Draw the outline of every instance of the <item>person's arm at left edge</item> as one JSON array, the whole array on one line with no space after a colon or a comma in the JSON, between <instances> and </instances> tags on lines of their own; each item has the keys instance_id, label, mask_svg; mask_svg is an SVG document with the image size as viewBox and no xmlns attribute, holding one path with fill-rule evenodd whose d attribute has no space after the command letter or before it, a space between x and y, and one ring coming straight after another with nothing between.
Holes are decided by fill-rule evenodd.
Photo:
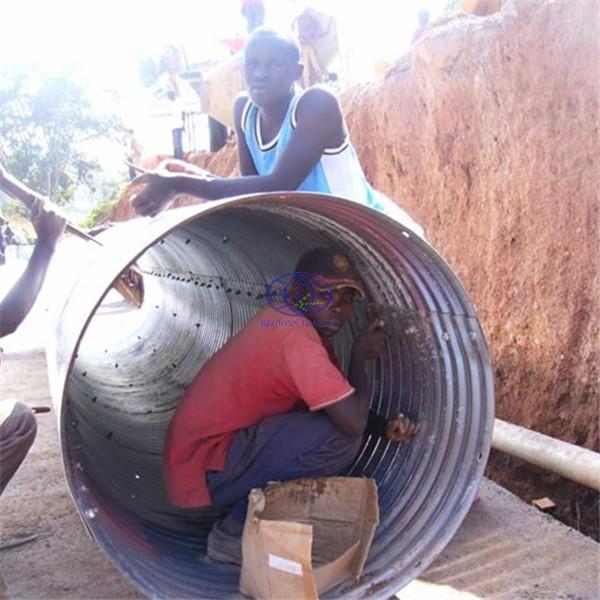
<instances>
[{"instance_id":1,"label":"person's arm at left edge","mask_svg":"<svg viewBox=\"0 0 600 600\"><path fill-rule=\"evenodd\" d=\"M340 144L344 137L343 117L336 98L332 93L322 88L311 88L303 96L297 110L297 126L289 141L270 174L266 175L252 175L235 178L224 178L163 173L145 175L147 185L131 200L135 210L141 215L155 215L176 195L183 194L195 196L208 200L213 200L242 194L294 190L299 186L320 159L324 149Z\"/></svg>"},{"instance_id":2,"label":"person's arm at left edge","mask_svg":"<svg viewBox=\"0 0 600 600\"><path fill-rule=\"evenodd\" d=\"M66 223L65 219L53 212L43 208L41 201L37 200L34 204L32 211L32 222L37 234L37 239L34 250L25 271L0 304L0 337L13 333L25 318L31 309L41 288L57 242L63 234Z\"/></svg>"}]
</instances>

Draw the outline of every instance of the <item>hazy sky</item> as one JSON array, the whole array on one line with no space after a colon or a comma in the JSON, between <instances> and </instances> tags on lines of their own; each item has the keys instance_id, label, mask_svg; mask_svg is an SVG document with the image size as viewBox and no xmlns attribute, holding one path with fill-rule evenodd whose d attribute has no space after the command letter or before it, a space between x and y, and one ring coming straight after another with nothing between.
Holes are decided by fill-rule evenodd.
<instances>
[{"instance_id":1,"label":"hazy sky","mask_svg":"<svg viewBox=\"0 0 600 600\"><path fill-rule=\"evenodd\" d=\"M183 47L191 60L200 60L226 54L226 49L217 40L245 35L245 23L240 13L240 0L36 0L2 0L3 33L0 37L0 63L25 61L38 63L49 70L60 70L66 65L76 66L88 77L101 85L121 88L137 76L137 62L140 54L147 53L158 56L163 45L170 43ZM425 7L434 15L440 12L447 0L315 0L309 3L292 0L266 0L267 20L276 27L288 27L293 17L307 4L336 15L342 49L349 53L361 77L369 77L369 68L377 59L394 60L407 49L417 24L418 9Z\"/></svg>"},{"instance_id":2,"label":"hazy sky","mask_svg":"<svg viewBox=\"0 0 600 600\"><path fill-rule=\"evenodd\" d=\"M68 69L91 90L106 89L116 90L123 100L115 103L101 96L104 109L131 115L131 107L140 83L138 77L140 56L149 55L158 58L164 45L171 44L183 48L190 63L227 57L229 50L218 40L246 36L246 23L240 12L241 0L0 0L3 30L0 39L0 67L10 63L33 63L52 73ZM289 29L293 19L307 4L336 16L342 57L331 66L345 79L364 80L374 77L374 64L379 60L393 61L407 50L417 25L417 13L422 8L428 8L433 18L442 11L448 0L314 0L310 2L295 0L265 0L267 24L280 29ZM97 144L94 151L107 169L122 169L122 152L117 152L108 144Z\"/></svg>"}]
</instances>

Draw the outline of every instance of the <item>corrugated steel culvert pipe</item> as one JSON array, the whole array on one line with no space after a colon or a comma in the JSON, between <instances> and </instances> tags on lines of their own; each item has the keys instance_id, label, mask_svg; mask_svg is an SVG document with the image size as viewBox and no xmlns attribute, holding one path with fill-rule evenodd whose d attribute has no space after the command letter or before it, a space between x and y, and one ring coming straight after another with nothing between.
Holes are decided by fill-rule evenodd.
<instances>
[{"instance_id":1,"label":"corrugated steel culvert pipe","mask_svg":"<svg viewBox=\"0 0 600 600\"><path fill-rule=\"evenodd\" d=\"M354 203L314 194L291 193L258 195L169 211L152 220L142 219L120 224L103 235L104 248L78 245L78 252L90 252L58 312L57 332L48 356L51 388L57 414L66 474L75 502L92 535L116 565L148 596L175 598L229 598L237 595L238 569L211 563L205 556L206 533L217 514L214 510L181 511L168 504L160 467L164 433L179 398L203 363L264 304L265 283L291 271L305 249L333 242L343 245L356 257L373 301L393 329L385 355L373 365L372 407L386 415L401 411L422 420L423 430L413 442L398 446L375 438L367 439L351 473L376 478L379 488L381 520L361 582L345 582L326 595L332 598L387 598L421 572L442 551L462 521L476 493L489 451L493 419L493 390L486 342L471 303L449 267L427 244L393 220ZM135 260L144 274L145 299L141 309L129 307L108 289L120 273ZM338 335L336 349L346 365L353 334L367 324L369 306L359 308L350 326Z\"/></svg>"}]
</instances>

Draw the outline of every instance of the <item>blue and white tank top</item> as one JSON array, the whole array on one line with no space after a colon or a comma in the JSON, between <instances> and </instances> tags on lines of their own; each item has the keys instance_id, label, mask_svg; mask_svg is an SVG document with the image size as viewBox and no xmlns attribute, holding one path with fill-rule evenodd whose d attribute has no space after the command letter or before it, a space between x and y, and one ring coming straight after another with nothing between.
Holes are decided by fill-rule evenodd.
<instances>
[{"instance_id":1,"label":"blue and white tank top","mask_svg":"<svg viewBox=\"0 0 600 600\"><path fill-rule=\"evenodd\" d=\"M384 195L374 190L367 181L355 151L351 143L344 122L345 139L338 147L325 149L319 161L297 189L303 191L329 194L355 201L379 211L398 220L422 236L422 229L410 216ZM241 128L258 174L265 175L271 173L277 160L289 141L297 124L296 117L297 107L304 92L297 92L292 99L279 131L271 141L266 143L262 141L259 108L248 99L241 116Z\"/></svg>"}]
</instances>

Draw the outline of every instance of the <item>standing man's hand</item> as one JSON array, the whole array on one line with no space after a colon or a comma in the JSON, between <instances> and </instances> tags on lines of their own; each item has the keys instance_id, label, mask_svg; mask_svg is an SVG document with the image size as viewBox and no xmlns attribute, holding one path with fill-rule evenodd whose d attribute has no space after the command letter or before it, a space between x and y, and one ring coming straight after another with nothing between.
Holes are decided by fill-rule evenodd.
<instances>
[{"instance_id":1,"label":"standing man's hand","mask_svg":"<svg viewBox=\"0 0 600 600\"><path fill-rule=\"evenodd\" d=\"M45 208L42 201L38 200L34 204L31 215L31 220L37 235L38 245L44 246L53 251L58 241L64 232L66 224L66 219L60 215L53 211Z\"/></svg>"},{"instance_id":2,"label":"standing man's hand","mask_svg":"<svg viewBox=\"0 0 600 600\"><path fill-rule=\"evenodd\" d=\"M388 420L386 431L386 435L387 439L394 442L401 443L415 436L421 430L421 424L412 420L400 412L396 417Z\"/></svg>"},{"instance_id":3,"label":"standing man's hand","mask_svg":"<svg viewBox=\"0 0 600 600\"><path fill-rule=\"evenodd\" d=\"M377 317L361 332L354 342L352 350L352 356L354 360L363 361L373 360L379 357L383 352L385 348L385 323L381 318Z\"/></svg>"},{"instance_id":4,"label":"standing man's hand","mask_svg":"<svg viewBox=\"0 0 600 600\"><path fill-rule=\"evenodd\" d=\"M130 201L137 214L144 216L155 216L170 205L178 194L176 187L176 181L171 178L167 178L161 174L153 172L147 173L135 179L132 185L141 187L140 191L136 193L132 196Z\"/></svg>"},{"instance_id":5,"label":"standing man's hand","mask_svg":"<svg viewBox=\"0 0 600 600\"><path fill-rule=\"evenodd\" d=\"M186 180L194 179L196 190L200 187L202 181L209 181L214 178L210 173L189 163L175 159L162 162L155 171L146 173L135 179L131 186L141 186L140 191L134 194L130 201L136 212L143 216L155 216L170 205L178 195L186 193Z\"/></svg>"}]
</instances>

